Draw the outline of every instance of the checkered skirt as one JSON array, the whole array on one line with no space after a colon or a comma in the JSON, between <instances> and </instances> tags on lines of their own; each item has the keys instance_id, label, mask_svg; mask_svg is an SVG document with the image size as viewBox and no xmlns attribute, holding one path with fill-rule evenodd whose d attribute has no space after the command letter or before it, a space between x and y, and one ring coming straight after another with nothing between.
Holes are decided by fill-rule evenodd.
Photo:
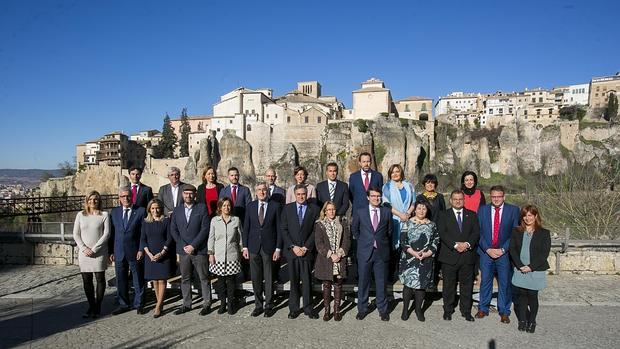
<instances>
[{"instance_id":1,"label":"checkered skirt","mask_svg":"<svg viewBox=\"0 0 620 349\"><path fill-rule=\"evenodd\" d=\"M209 271L214 274L221 276L234 275L240 273L241 269L241 265L240 261L227 261L229 262L216 261L215 264L209 266Z\"/></svg>"}]
</instances>

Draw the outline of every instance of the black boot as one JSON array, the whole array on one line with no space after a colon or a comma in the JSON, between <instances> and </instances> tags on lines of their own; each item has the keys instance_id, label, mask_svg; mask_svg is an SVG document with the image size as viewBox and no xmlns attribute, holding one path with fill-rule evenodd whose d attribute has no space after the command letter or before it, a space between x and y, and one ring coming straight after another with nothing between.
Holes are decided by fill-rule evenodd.
<instances>
[{"instance_id":1,"label":"black boot","mask_svg":"<svg viewBox=\"0 0 620 349\"><path fill-rule=\"evenodd\" d=\"M527 326L527 325L526 321L518 321L518 330L521 331L525 331Z\"/></svg>"},{"instance_id":2,"label":"black boot","mask_svg":"<svg viewBox=\"0 0 620 349\"><path fill-rule=\"evenodd\" d=\"M526 332L530 333L534 333L535 332L536 324L537 323L527 323Z\"/></svg>"},{"instance_id":3,"label":"black boot","mask_svg":"<svg viewBox=\"0 0 620 349\"><path fill-rule=\"evenodd\" d=\"M422 290L415 290L415 311L417 319L421 322L424 322L425 320L424 314L422 308L423 308L423 304L425 297L425 290L421 289Z\"/></svg>"},{"instance_id":4,"label":"black boot","mask_svg":"<svg viewBox=\"0 0 620 349\"><path fill-rule=\"evenodd\" d=\"M409 317L409 305L412 297L413 289L410 288L406 286L404 286L403 291L403 309L402 311L401 318L403 321L407 321Z\"/></svg>"},{"instance_id":5,"label":"black boot","mask_svg":"<svg viewBox=\"0 0 620 349\"><path fill-rule=\"evenodd\" d=\"M341 321L342 317L342 316L340 312L340 307L342 299L342 282L340 279L340 281L334 284L334 299L333 316L335 321Z\"/></svg>"},{"instance_id":6,"label":"black boot","mask_svg":"<svg viewBox=\"0 0 620 349\"><path fill-rule=\"evenodd\" d=\"M322 285L322 292L324 308L324 314L323 319L324 321L328 321L331 317L330 309L331 295L331 289L332 283L328 281L324 281Z\"/></svg>"}]
</instances>

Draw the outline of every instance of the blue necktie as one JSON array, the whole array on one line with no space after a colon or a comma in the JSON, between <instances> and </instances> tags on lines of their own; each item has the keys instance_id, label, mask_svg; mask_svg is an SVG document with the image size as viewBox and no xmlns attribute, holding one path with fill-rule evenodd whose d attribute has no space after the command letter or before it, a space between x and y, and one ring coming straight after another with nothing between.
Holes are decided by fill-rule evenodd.
<instances>
[{"instance_id":1,"label":"blue necktie","mask_svg":"<svg viewBox=\"0 0 620 349\"><path fill-rule=\"evenodd\" d=\"M124 227L127 227L129 218L129 209L124 209L123 220Z\"/></svg>"},{"instance_id":2,"label":"blue necktie","mask_svg":"<svg viewBox=\"0 0 620 349\"><path fill-rule=\"evenodd\" d=\"M298 218L299 223L300 227L302 225L303 217L303 205L299 205Z\"/></svg>"},{"instance_id":3,"label":"blue necktie","mask_svg":"<svg viewBox=\"0 0 620 349\"><path fill-rule=\"evenodd\" d=\"M462 232L462 224L461 213L459 210L457 213L457 222L459 229L460 232Z\"/></svg>"}]
</instances>

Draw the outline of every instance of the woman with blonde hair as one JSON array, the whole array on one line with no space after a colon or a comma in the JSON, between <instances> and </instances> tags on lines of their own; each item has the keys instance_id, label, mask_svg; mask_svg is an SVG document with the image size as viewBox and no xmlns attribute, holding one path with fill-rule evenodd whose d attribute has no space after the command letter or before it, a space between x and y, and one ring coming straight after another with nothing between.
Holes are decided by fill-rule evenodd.
<instances>
[{"instance_id":1,"label":"woman with blonde hair","mask_svg":"<svg viewBox=\"0 0 620 349\"><path fill-rule=\"evenodd\" d=\"M85 196L84 209L76 215L73 230L73 236L79 250L78 261L82 277L84 290L89 304L89 307L82 317L85 318L95 318L99 316L101 312L101 306L105 292L105 271L108 265L108 246L107 241L110 235L110 220L107 212L102 211L101 195L96 191L92 191ZM93 283L93 274L96 280L96 292Z\"/></svg>"},{"instance_id":2,"label":"woman with blonde hair","mask_svg":"<svg viewBox=\"0 0 620 349\"><path fill-rule=\"evenodd\" d=\"M175 267L176 257L173 237L169 232L169 218L164 216L164 203L158 199L152 199L147 206L147 216L141 226L141 239L140 250L144 250L147 257L145 260L145 279L153 281L153 286L157 301L153 316L155 318L162 316L164 296L168 278L172 277Z\"/></svg>"},{"instance_id":3,"label":"woman with blonde hair","mask_svg":"<svg viewBox=\"0 0 620 349\"><path fill-rule=\"evenodd\" d=\"M342 218L336 215L336 207L335 203L331 201L326 201L320 213L320 218L315 224L314 228L317 253L315 264L315 277L322 281L322 290L325 313L323 317L323 321L327 321L331 318L330 309L330 301L332 285L334 288L334 310L333 315L335 321L339 321L343 318L340 313L340 307L342 296L342 288L343 282L346 277L346 256L348 255L351 243L350 232L350 227L345 218Z\"/></svg>"}]
</instances>

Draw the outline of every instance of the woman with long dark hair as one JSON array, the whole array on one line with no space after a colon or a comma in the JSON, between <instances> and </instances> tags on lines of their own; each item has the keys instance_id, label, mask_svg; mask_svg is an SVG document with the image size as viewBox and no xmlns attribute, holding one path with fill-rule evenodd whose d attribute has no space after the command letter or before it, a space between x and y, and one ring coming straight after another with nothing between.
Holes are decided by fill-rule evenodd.
<instances>
[{"instance_id":1,"label":"woman with long dark hair","mask_svg":"<svg viewBox=\"0 0 620 349\"><path fill-rule=\"evenodd\" d=\"M538 292L546 287L546 270L550 267L547 260L550 252L551 241L549 230L543 228L538 208L533 205L527 205L521 209L521 223L519 227L514 228L511 239L509 253L514 266L514 271L512 279L513 291L513 300L518 321L518 330L534 334L536 326L536 318L538 311Z\"/></svg>"}]
</instances>

